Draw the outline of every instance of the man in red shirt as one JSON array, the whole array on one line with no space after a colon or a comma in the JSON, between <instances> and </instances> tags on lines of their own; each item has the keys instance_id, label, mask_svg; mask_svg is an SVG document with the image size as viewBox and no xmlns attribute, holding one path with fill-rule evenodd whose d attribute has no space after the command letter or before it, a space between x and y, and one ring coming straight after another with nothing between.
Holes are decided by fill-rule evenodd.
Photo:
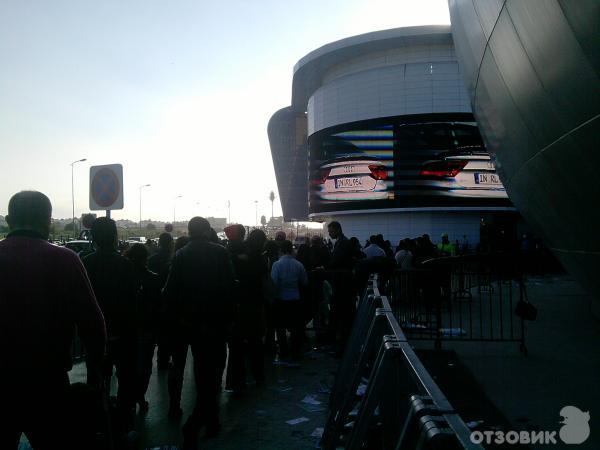
<instances>
[{"instance_id":1,"label":"man in red shirt","mask_svg":"<svg viewBox=\"0 0 600 450\"><path fill-rule=\"evenodd\" d=\"M0 449L16 449L22 432L26 434L34 449L76 449L76 443L70 442L72 433L69 429L69 383L68 372L72 366L70 350L75 327L87 351L88 383L99 387L101 383L101 366L106 338L104 319L95 298L84 268L76 254L70 250L47 243L51 221L51 202L43 193L32 191L21 191L9 200L7 221L11 232L0 244L0 407L2 414L0 429Z\"/></svg>"}]
</instances>

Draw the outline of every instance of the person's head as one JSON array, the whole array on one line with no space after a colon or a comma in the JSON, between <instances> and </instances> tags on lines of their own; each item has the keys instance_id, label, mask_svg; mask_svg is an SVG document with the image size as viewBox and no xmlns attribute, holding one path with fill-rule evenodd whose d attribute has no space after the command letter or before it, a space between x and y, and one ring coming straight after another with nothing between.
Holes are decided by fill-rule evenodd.
<instances>
[{"instance_id":1,"label":"person's head","mask_svg":"<svg viewBox=\"0 0 600 450\"><path fill-rule=\"evenodd\" d=\"M173 246L173 238L171 234L166 232L164 232L159 235L158 242L158 248L164 251L169 252L172 250Z\"/></svg>"},{"instance_id":2,"label":"person's head","mask_svg":"<svg viewBox=\"0 0 600 450\"><path fill-rule=\"evenodd\" d=\"M145 245L140 243L135 243L125 251L124 256L130 260L136 268L142 268L146 267L146 264L148 255L148 251Z\"/></svg>"},{"instance_id":3,"label":"person's head","mask_svg":"<svg viewBox=\"0 0 600 450\"><path fill-rule=\"evenodd\" d=\"M285 241L286 239L286 234L285 232L280 230L281 231L277 231L275 235L275 241L280 242Z\"/></svg>"},{"instance_id":4,"label":"person's head","mask_svg":"<svg viewBox=\"0 0 600 450\"><path fill-rule=\"evenodd\" d=\"M115 249L118 241L117 234L117 229L115 221L107 217L99 217L94 220L91 228L92 240L97 247L104 250L108 250Z\"/></svg>"},{"instance_id":5,"label":"person's head","mask_svg":"<svg viewBox=\"0 0 600 450\"><path fill-rule=\"evenodd\" d=\"M191 239L187 236L181 236L177 238L174 245L174 252L176 252L185 246L190 240Z\"/></svg>"},{"instance_id":6,"label":"person's head","mask_svg":"<svg viewBox=\"0 0 600 450\"><path fill-rule=\"evenodd\" d=\"M245 236L246 230L244 226L240 224L232 224L224 228L224 231L228 240L231 241L243 241Z\"/></svg>"},{"instance_id":7,"label":"person's head","mask_svg":"<svg viewBox=\"0 0 600 450\"><path fill-rule=\"evenodd\" d=\"M351 237L349 240L352 245L353 248L358 249L360 250L361 248L360 241L355 237Z\"/></svg>"},{"instance_id":8,"label":"person's head","mask_svg":"<svg viewBox=\"0 0 600 450\"><path fill-rule=\"evenodd\" d=\"M258 229L253 229L250 233L246 241L248 251L253 252L262 252L265 244L267 240L266 234L262 230Z\"/></svg>"},{"instance_id":9,"label":"person's head","mask_svg":"<svg viewBox=\"0 0 600 450\"><path fill-rule=\"evenodd\" d=\"M368 240L369 244L377 244L377 236L375 235L371 235Z\"/></svg>"},{"instance_id":10,"label":"person's head","mask_svg":"<svg viewBox=\"0 0 600 450\"><path fill-rule=\"evenodd\" d=\"M323 245L323 239L318 235L313 235L311 239L311 246L314 247L322 247Z\"/></svg>"},{"instance_id":11,"label":"person's head","mask_svg":"<svg viewBox=\"0 0 600 450\"><path fill-rule=\"evenodd\" d=\"M211 227L209 222L203 217L196 216L191 219L188 223L188 233L191 239L209 239Z\"/></svg>"},{"instance_id":12,"label":"person's head","mask_svg":"<svg viewBox=\"0 0 600 450\"><path fill-rule=\"evenodd\" d=\"M447 233L443 233L441 236L442 243L444 244L448 244L449 242L448 234Z\"/></svg>"},{"instance_id":13,"label":"person's head","mask_svg":"<svg viewBox=\"0 0 600 450\"><path fill-rule=\"evenodd\" d=\"M342 227L340 223L336 221L333 221L328 224L328 232L331 239L338 239L342 234Z\"/></svg>"},{"instance_id":14,"label":"person's head","mask_svg":"<svg viewBox=\"0 0 600 450\"><path fill-rule=\"evenodd\" d=\"M291 255L293 252L293 246L292 242L288 240L285 240L281 242L280 246L280 250L283 255Z\"/></svg>"},{"instance_id":15,"label":"person's head","mask_svg":"<svg viewBox=\"0 0 600 450\"><path fill-rule=\"evenodd\" d=\"M41 234L44 239L48 238L51 222L52 205L48 197L41 192L33 191L22 191L13 195L9 201L8 210L8 214L6 220L9 226L10 230L30 230Z\"/></svg>"}]
</instances>

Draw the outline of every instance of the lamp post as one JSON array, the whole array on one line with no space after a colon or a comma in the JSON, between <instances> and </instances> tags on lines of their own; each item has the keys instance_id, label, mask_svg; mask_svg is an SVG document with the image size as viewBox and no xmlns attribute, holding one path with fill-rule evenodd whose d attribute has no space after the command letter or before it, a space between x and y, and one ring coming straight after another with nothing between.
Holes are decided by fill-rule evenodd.
<instances>
[{"instance_id":1,"label":"lamp post","mask_svg":"<svg viewBox=\"0 0 600 450\"><path fill-rule=\"evenodd\" d=\"M231 222L231 217L230 213L231 211L231 207L230 200L227 201L228 214L228 218L227 223L230 224Z\"/></svg>"},{"instance_id":2,"label":"lamp post","mask_svg":"<svg viewBox=\"0 0 600 450\"><path fill-rule=\"evenodd\" d=\"M174 216L173 222L173 226L175 226L176 216L176 203L177 199L181 198L182 196L183 195L179 195L174 198L174 207L173 218Z\"/></svg>"},{"instance_id":3,"label":"lamp post","mask_svg":"<svg viewBox=\"0 0 600 450\"><path fill-rule=\"evenodd\" d=\"M144 184L146 185L139 186L139 226L141 232L142 226L142 190L144 187L148 187L152 185L150 184Z\"/></svg>"},{"instance_id":4,"label":"lamp post","mask_svg":"<svg viewBox=\"0 0 600 450\"><path fill-rule=\"evenodd\" d=\"M258 227L258 201L256 200L254 201L255 205L255 226Z\"/></svg>"},{"instance_id":5,"label":"lamp post","mask_svg":"<svg viewBox=\"0 0 600 450\"><path fill-rule=\"evenodd\" d=\"M74 166L76 163L86 161L86 158L82 158L84 159L77 160L70 163L71 168L72 188L72 227L73 235L75 235L75 221L74 200Z\"/></svg>"}]
</instances>

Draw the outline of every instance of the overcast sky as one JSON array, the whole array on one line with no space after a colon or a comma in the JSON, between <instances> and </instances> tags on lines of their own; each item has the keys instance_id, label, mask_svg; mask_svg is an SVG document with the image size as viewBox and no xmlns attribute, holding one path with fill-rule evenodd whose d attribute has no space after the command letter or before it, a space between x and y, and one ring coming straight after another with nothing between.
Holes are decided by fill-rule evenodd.
<instances>
[{"instance_id":1,"label":"overcast sky","mask_svg":"<svg viewBox=\"0 0 600 450\"><path fill-rule=\"evenodd\" d=\"M71 162L85 157L87 161L75 165L75 213L88 212L89 166L121 162L124 168L125 209L112 212L115 218L139 219L139 185L152 184L143 190L143 219L172 220L175 201L178 221L197 215L227 217L227 200L231 201L231 220L254 224L256 199L259 213L270 217L269 191L277 190L266 130L269 118L275 111L290 104L293 65L307 53L329 42L366 32L404 26L450 23L446 0L305 0L292 2L269 0L228 1L174 0L170 2L150 0L0 0L0 215L5 215L10 195L25 188L43 191L52 199L55 218L71 217ZM275 215L282 214L278 197L275 203Z\"/></svg>"}]
</instances>

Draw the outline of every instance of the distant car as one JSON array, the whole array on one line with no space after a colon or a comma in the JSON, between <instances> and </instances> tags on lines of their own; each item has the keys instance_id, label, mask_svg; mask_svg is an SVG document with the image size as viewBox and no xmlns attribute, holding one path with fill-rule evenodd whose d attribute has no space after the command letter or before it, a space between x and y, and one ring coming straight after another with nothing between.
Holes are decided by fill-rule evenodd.
<instances>
[{"instance_id":1,"label":"distant car","mask_svg":"<svg viewBox=\"0 0 600 450\"><path fill-rule=\"evenodd\" d=\"M333 159L322 164L312 178L311 182L316 189L318 196L323 200L336 201L375 200L388 198L388 168L378 159L365 156L352 156Z\"/></svg>"},{"instance_id":2,"label":"distant car","mask_svg":"<svg viewBox=\"0 0 600 450\"><path fill-rule=\"evenodd\" d=\"M421 168L418 181L419 186L426 187L428 193L456 197L506 198L506 191L497 173L493 162L488 153L466 153L452 156L447 156L441 159L426 161Z\"/></svg>"},{"instance_id":3,"label":"distant car","mask_svg":"<svg viewBox=\"0 0 600 450\"><path fill-rule=\"evenodd\" d=\"M79 254L82 251L92 251L93 249L91 242L87 240L72 240L74 241L69 241L64 244L64 248L65 247Z\"/></svg>"},{"instance_id":4,"label":"distant car","mask_svg":"<svg viewBox=\"0 0 600 450\"><path fill-rule=\"evenodd\" d=\"M135 243L145 243L146 241L146 237L142 236L138 237L131 237L127 238L127 241Z\"/></svg>"}]
</instances>

